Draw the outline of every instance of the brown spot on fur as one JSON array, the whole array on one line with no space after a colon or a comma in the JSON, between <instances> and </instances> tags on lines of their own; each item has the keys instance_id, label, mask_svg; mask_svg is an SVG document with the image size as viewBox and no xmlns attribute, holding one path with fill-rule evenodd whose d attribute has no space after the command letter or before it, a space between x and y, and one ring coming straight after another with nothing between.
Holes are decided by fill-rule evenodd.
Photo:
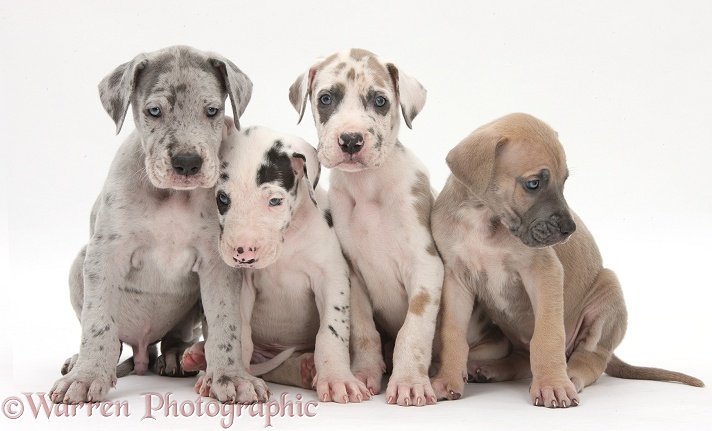
<instances>
[{"instance_id":1,"label":"brown spot on fur","mask_svg":"<svg viewBox=\"0 0 712 431\"><path fill-rule=\"evenodd\" d=\"M355 79L355 70L356 69L352 68L347 72L346 78L350 81L354 81Z\"/></svg>"},{"instance_id":2,"label":"brown spot on fur","mask_svg":"<svg viewBox=\"0 0 712 431\"><path fill-rule=\"evenodd\" d=\"M420 293L416 295L410 303L409 311L418 316L422 315L426 306L429 304L431 299L429 294L425 291L421 291Z\"/></svg>"},{"instance_id":3,"label":"brown spot on fur","mask_svg":"<svg viewBox=\"0 0 712 431\"><path fill-rule=\"evenodd\" d=\"M415 183L413 184L411 192L414 198L414 208L418 217L419 222L430 231L430 221L434 198L432 193L427 175L422 172L417 172L416 176L417 178Z\"/></svg>"},{"instance_id":4,"label":"brown spot on fur","mask_svg":"<svg viewBox=\"0 0 712 431\"><path fill-rule=\"evenodd\" d=\"M419 371L422 376L428 376L428 371L426 366L421 364L419 367Z\"/></svg>"},{"instance_id":5,"label":"brown spot on fur","mask_svg":"<svg viewBox=\"0 0 712 431\"><path fill-rule=\"evenodd\" d=\"M374 57L374 55L372 52L362 49L355 48L350 50L350 57L357 61L359 61L366 57Z\"/></svg>"},{"instance_id":6,"label":"brown spot on fur","mask_svg":"<svg viewBox=\"0 0 712 431\"><path fill-rule=\"evenodd\" d=\"M378 340L372 339L361 339L358 344L358 347L360 351L367 351L373 347L379 344Z\"/></svg>"}]
</instances>

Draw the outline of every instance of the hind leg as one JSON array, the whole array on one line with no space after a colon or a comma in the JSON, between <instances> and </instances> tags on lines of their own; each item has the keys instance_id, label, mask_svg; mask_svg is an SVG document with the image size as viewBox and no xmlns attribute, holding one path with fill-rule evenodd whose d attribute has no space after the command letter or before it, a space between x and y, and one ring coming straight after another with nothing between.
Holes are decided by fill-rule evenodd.
<instances>
[{"instance_id":1,"label":"hind leg","mask_svg":"<svg viewBox=\"0 0 712 431\"><path fill-rule=\"evenodd\" d=\"M273 370L260 376L265 380L269 382L288 385L308 389L314 389L313 383L316 376L316 372L314 364L314 356L313 351L301 354L295 354Z\"/></svg>"},{"instance_id":2,"label":"hind leg","mask_svg":"<svg viewBox=\"0 0 712 431\"><path fill-rule=\"evenodd\" d=\"M469 360L467 367L471 381L482 383L488 383L523 379L532 377L529 354L525 349L514 349L506 356L500 359L476 359L476 354L474 359ZM474 357L471 353L470 358Z\"/></svg>"},{"instance_id":3,"label":"hind leg","mask_svg":"<svg viewBox=\"0 0 712 431\"><path fill-rule=\"evenodd\" d=\"M605 268L600 271L591 290L593 294L588 301L581 318L581 325L573 346L573 350L569 357L567 365L567 374L579 392L585 387L595 382L605 370L612 353L622 340L626 330L627 314L620 285L614 273Z\"/></svg>"},{"instance_id":4,"label":"hind leg","mask_svg":"<svg viewBox=\"0 0 712 431\"><path fill-rule=\"evenodd\" d=\"M201 332L200 324L201 320L200 306L197 302L193 307L179 323L165 335L161 342L161 355L156 359L154 370L157 374L172 377L181 377L196 376L197 370L188 370L183 368L181 362L185 352L198 342Z\"/></svg>"}]
</instances>

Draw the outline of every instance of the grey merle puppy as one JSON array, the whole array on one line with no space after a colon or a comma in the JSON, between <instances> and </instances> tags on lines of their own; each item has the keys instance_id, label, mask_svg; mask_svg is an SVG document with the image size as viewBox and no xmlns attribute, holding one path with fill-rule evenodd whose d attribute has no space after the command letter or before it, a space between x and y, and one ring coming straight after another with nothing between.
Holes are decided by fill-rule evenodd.
<instances>
[{"instance_id":1,"label":"grey merle puppy","mask_svg":"<svg viewBox=\"0 0 712 431\"><path fill-rule=\"evenodd\" d=\"M151 365L155 344L160 340L162 356L157 359L156 369L160 374L181 375L180 358L183 350L198 339L201 317L200 299L211 335L205 349L209 364L204 380L212 381L211 395L222 401L253 402L268 400L269 394L263 381L248 374L241 361L231 358L240 350L240 320L235 311L238 307L241 272L224 264L220 258L217 247L220 232L213 188L219 176L218 156L224 129L235 126L224 114L225 99L229 96L236 123L250 99L252 83L234 64L220 55L202 52L186 46L176 46L140 55L119 66L99 84L102 104L120 130L130 103L137 129L125 141L115 157L104 185L91 213L89 242L74 261L70 276L71 302L83 328L79 354L67 361L63 370L66 374L56 382L50 392L52 401L70 403L101 401L116 382L116 363L123 342L132 346L134 368L137 374L144 374Z\"/></svg>"}]
</instances>

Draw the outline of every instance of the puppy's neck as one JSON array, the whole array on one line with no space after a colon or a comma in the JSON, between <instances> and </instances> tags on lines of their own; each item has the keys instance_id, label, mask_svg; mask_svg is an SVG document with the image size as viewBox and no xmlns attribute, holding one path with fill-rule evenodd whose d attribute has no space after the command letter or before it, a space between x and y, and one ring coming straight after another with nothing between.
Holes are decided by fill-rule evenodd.
<instances>
[{"instance_id":1,"label":"puppy's neck","mask_svg":"<svg viewBox=\"0 0 712 431\"><path fill-rule=\"evenodd\" d=\"M499 235L509 235L507 228L503 223L501 219L501 215L494 211L485 198L474 193L463 183L451 175L448 180L455 196L455 201L459 202L460 208L467 208L469 214L475 214L471 221L475 226L480 236L486 238L493 238Z\"/></svg>"},{"instance_id":2,"label":"puppy's neck","mask_svg":"<svg viewBox=\"0 0 712 431\"><path fill-rule=\"evenodd\" d=\"M343 171L337 168L332 168L330 175L330 186L337 188L347 193L357 201L374 201L379 202L384 201L383 197L393 193L400 193L398 185L410 178L403 173L413 171L408 157L409 151L398 141L389 155L380 166L353 172Z\"/></svg>"}]
</instances>

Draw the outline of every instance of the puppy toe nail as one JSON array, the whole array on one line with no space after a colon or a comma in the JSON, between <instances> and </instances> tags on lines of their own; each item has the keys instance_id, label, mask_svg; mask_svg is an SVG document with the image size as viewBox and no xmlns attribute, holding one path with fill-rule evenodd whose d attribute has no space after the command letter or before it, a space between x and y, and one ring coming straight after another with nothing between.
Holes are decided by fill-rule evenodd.
<instances>
[{"instance_id":1,"label":"puppy toe nail","mask_svg":"<svg viewBox=\"0 0 712 431\"><path fill-rule=\"evenodd\" d=\"M539 406L539 400L538 396L535 400L534 404L535 406Z\"/></svg>"}]
</instances>

